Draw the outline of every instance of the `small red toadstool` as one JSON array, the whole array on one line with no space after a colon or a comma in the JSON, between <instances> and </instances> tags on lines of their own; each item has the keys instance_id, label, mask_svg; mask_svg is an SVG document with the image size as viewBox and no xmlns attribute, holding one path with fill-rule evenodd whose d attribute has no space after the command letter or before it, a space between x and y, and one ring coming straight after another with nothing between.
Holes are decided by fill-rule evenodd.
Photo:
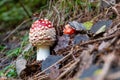
<instances>
[{"instance_id":1,"label":"small red toadstool","mask_svg":"<svg viewBox=\"0 0 120 80\"><path fill-rule=\"evenodd\" d=\"M63 31L64 34L74 34L76 30L72 28L68 23L66 26L65 24L65 27Z\"/></svg>"},{"instance_id":2,"label":"small red toadstool","mask_svg":"<svg viewBox=\"0 0 120 80\"><path fill-rule=\"evenodd\" d=\"M78 23L77 21L71 21L73 22L69 22L66 26L65 24L65 27L63 31L64 34L68 34L69 35L74 34L76 31L79 32L77 31L82 32L86 32L86 28L84 27L82 23Z\"/></svg>"},{"instance_id":3,"label":"small red toadstool","mask_svg":"<svg viewBox=\"0 0 120 80\"><path fill-rule=\"evenodd\" d=\"M37 20L33 23L31 28L30 29L29 36L29 40L32 45L36 47L37 47L37 60L45 60L50 54L50 45L51 47L54 43L56 39L56 33L55 29L50 21L46 19L39 19L41 20Z\"/></svg>"}]
</instances>

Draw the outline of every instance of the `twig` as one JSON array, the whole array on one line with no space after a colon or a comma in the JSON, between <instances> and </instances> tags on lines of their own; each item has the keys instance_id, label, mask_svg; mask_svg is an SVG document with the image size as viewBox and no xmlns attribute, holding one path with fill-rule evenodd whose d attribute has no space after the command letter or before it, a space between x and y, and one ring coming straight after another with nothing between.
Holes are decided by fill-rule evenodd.
<instances>
[{"instance_id":1,"label":"twig","mask_svg":"<svg viewBox=\"0 0 120 80\"><path fill-rule=\"evenodd\" d=\"M25 7L21 0L19 0L20 4L22 7L24 11L25 11L29 18L31 18L31 16L28 11Z\"/></svg>"},{"instance_id":2,"label":"twig","mask_svg":"<svg viewBox=\"0 0 120 80\"><path fill-rule=\"evenodd\" d=\"M109 36L100 38L98 39L90 40L86 42L80 44L77 46L82 46L88 44L89 44L100 41L110 39L117 36L119 37L120 36L120 32Z\"/></svg>"},{"instance_id":3,"label":"twig","mask_svg":"<svg viewBox=\"0 0 120 80\"><path fill-rule=\"evenodd\" d=\"M39 15L39 18L41 18L43 14L43 11L41 11Z\"/></svg>"},{"instance_id":4,"label":"twig","mask_svg":"<svg viewBox=\"0 0 120 80\"><path fill-rule=\"evenodd\" d=\"M117 72L113 73L112 73L107 76L107 79L110 80L108 79L115 80L117 79L120 78L120 71Z\"/></svg>"},{"instance_id":5,"label":"twig","mask_svg":"<svg viewBox=\"0 0 120 80\"><path fill-rule=\"evenodd\" d=\"M120 15L117 9L115 8L117 7L112 7L112 8L118 16Z\"/></svg>"},{"instance_id":6,"label":"twig","mask_svg":"<svg viewBox=\"0 0 120 80\"><path fill-rule=\"evenodd\" d=\"M104 66L101 73L97 78L96 80L104 80L104 79L108 72L111 64L114 59L115 59L115 55L113 54L111 54L106 57Z\"/></svg>"},{"instance_id":7,"label":"twig","mask_svg":"<svg viewBox=\"0 0 120 80\"><path fill-rule=\"evenodd\" d=\"M3 41L5 41L14 33L24 24L33 19L28 19L26 20L25 20L14 29L8 36L3 39Z\"/></svg>"},{"instance_id":8,"label":"twig","mask_svg":"<svg viewBox=\"0 0 120 80\"><path fill-rule=\"evenodd\" d=\"M37 80L42 80L48 77L48 75L46 74L38 77L40 78Z\"/></svg>"},{"instance_id":9,"label":"twig","mask_svg":"<svg viewBox=\"0 0 120 80\"><path fill-rule=\"evenodd\" d=\"M58 77L56 80L59 80L66 74L70 71L72 71L76 66L74 65L79 64L77 63L81 60L79 59L74 62L76 63L71 64L71 66L70 67L65 70L67 71L65 71L59 76Z\"/></svg>"},{"instance_id":10,"label":"twig","mask_svg":"<svg viewBox=\"0 0 120 80\"><path fill-rule=\"evenodd\" d=\"M65 69L69 66L74 63L74 60L71 61L60 69L60 70L64 70Z\"/></svg>"},{"instance_id":11,"label":"twig","mask_svg":"<svg viewBox=\"0 0 120 80\"><path fill-rule=\"evenodd\" d=\"M55 6L52 6L55 11L58 15L57 14L58 18L57 17L58 20L57 25L56 30L57 28L58 35L60 35L60 30L59 32L58 27L60 23L61 18L60 17L60 13Z\"/></svg>"},{"instance_id":12,"label":"twig","mask_svg":"<svg viewBox=\"0 0 120 80\"><path fill-rule=\"evenodd\" d=\"M76 57L72 54L71 54L74 60L76 61Z\"/></svg>"},{"instance_id":13,"label":"twig","mask_svg":"<svg viewBox=\"0 0 120 80\"><path fill-rule=\"evenodd\" d=\"M32 46L32 44L27 44L25 48L22 52L22 54L23 56L25 52L29 51Z\"/></svg>"}]
</instances>

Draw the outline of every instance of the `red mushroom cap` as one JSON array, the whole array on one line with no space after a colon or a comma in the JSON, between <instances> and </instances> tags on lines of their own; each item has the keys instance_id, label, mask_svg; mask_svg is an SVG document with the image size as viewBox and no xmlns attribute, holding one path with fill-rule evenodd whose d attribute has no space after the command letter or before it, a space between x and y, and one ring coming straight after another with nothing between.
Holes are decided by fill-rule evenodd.
<instances>
[{"instance_id":1,"label":"red mushroom cap","mask_svg":"<svg viewBox=\"0 0 120 80\"><path fill-rule=\"evenodd\" d=\"M65 27L63 31L64 34L70 34L68 35L74 34L76 30L72 28L68 23L66 26L65 24Z\"/></svg>"},{"instance_id":2,"label":"red mushroom cap","mask_svg":"<svg viewBox=\"0 0 120 80\"><path fill-rule=\"evenodd\" d=\"M38 20L33 23L30 31L35 29L38 28L44 30L42 29L52 28L53 26L50 20L49 22L48 19L41 19L39 20Z\"/></svg>"},{"instance_id":3,"label":"red mushroom cap","mask_svg":"<svg viewBox=\"0 0 120 80\"><path fill-rule=\"evenodd\" d=\"M55 29L50 21L46 19L39 19L41 20L36 20L32 25L30 29L29 38L30 44L31 42L34 46L39 45L44 45L42 44L47 45L52 45L53 43L56 39L56 33Z\"/></svg>"}]
</instances>

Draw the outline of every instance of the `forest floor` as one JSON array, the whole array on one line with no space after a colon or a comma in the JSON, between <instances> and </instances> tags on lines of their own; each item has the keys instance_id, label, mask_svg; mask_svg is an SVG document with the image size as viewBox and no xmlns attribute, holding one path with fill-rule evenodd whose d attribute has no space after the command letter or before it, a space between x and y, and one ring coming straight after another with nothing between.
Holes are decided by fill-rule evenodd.
<instances>
[{"instance_id":1,"label":"forest floor","mask_svg":"<svg viewBox=\"0 0 120 80\"><path fill-rule=\"evenodd\" d=\"M59 7L62 4L56 5L60 2L59 1L51 7L50 5L50 10L44 10L40 12L42 13L36 13L32 19L25 20L13 30L4 34L0 35L0 45L1 43L0 50L0 80L120 80L120 26L120 3L118 3L105 9L102 10L104 11L99 12L98 13L99 9L98 7L97 10L89 12L85 10L84 11L80 10L77 8L75 8L76 10L72 12L67 13ZM30 25L31 27L32 20L34 20L37 18L43 18L45 17L52 21L54 26L55 26L57 35L57 41L55 45L51 48L51 56L50 56L44 61L36 61L36 48L33 47L29 42L28 36ZM83 33L79 32L73 35L67 35L63 34L63 29L66 24L72 21L77 21L87 27L89 32L87 33ZM51 59L52 60L50 65L49 63ZM86 41L86 34L88 38ZM49 66L44 65L44 64L48 64ZM65 4L61 6L65 7ZM80 39L83 38L83 40Z\"/></svg>"}]
</instances>

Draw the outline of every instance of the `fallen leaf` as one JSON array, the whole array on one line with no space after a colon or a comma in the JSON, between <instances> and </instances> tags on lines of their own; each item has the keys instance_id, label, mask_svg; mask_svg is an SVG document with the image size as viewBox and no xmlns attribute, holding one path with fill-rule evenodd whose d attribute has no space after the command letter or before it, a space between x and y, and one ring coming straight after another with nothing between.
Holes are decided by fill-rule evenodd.
<instances>
[{"instance_id":1,"label":"fallen leaf","mask_svg":"<svg viewBox=\"0 0 120 80\"><path fill-rule=\"evenodd\" d=\"M42 71L50 66L56 62L64 56L55 55L57 56L51 55L49 56L42 62L42 66L41 67ZM49 73L51 71L46 71L46 73ZM58 65L57 65L58 67L60 66Z\"/></svg>"},{"instance_id":2,"label":"fallen leaf","mask_svg":"<svg viewBox=\"0 0 120 80\"><path fill-rule=\"evenodd\" d=\"M90 30L94 33L96 33L101 27L105 25L106 26L105 30L112 25L112 20L106 20L108 21L104 20L100 20L102 21L98 21L98 22L94 24Z\"/></svg>"},{"instance_id":3,"label":"fallen leaf","mask_svg":"<svg viewBox=\"0 0 120 80\"><path fill-rule=\"evenodd\" d=\"M27 62L23 57L19 57L16 61L16 70L18 75L20 75L20 74L26 67Z\"/></svg>"},{"instance_id":4,"label":"fallen leaf","mask_svg":"<svg viewBox=\"0 0 120 80\"><path fill-rule=\"evenodd\" d=\"M93 24L93 22L91 21L86 21L88 22L84 22L83 24L87 30L90 30L92 28Z\"/></svg>"},{"instance_id":5,"label":"fallen leaf","mask_svg":"<svg viewBox=\"0 0 120 80\"><path fill-rule=\"evenodd\" d=\"M73 22L69 22L69 23L71 26L72 27L77 31L86 30L85 26L83 24L76 21L71 21Z\"/></svg>"},{"instance_id":6,"label":"fallen leaf","mask_svg":"<svg viewBox=\"0 0 120 80\"><path fill-rule=\"evenodd\" d=\"M89 39L88 35L84 34L78 34L77 36L76 34L72 42L73 45L79 44L80 42L89 40Z\"/></svg>"},{"instance_id":7,"label":"fallen leaf","mask_svg":"<svg viewBox=\"0 0 120 80\"><path fill-rule=\"evenodd\" d=\"M105 32L106 28L106 25L103 25L93 36L97 35L103 32Z\"/></svg>"},{"instance_id":8,"label":"fallen leaf","mask_svg":"<svg viewBox=\"0 0 120 80\"><path fill-rule=\"evenodd\" d=\"M116 4L116 0L102 0L101 3L101 8L107 8L111 6Z\"/></svg>"},{"instance_id":9,"label":"fallen leaf","mask_svg":"<svg viewBox=\"0 0 120 80\"><path fill-rule=\"evenodd\" d=\"M70 37L68 35L65 35L58 37L58 42L55 48L54 49L55 53L56 52L61 49L65 48L69 45Z\"/></svg>"},{"instance_id":10,"label":"fallen leaf","mask_svg":"<svg viewBox=\"0 0 120 80\"><path fill-rule=\"evenodd\" d=\"M80 79L84 79L85 78L94 76L94 74L96 71L101 69L101 67L100 66L92 65L90 67L83 71L82 76L81 74Z\"/></svg>"}]
</instances>

